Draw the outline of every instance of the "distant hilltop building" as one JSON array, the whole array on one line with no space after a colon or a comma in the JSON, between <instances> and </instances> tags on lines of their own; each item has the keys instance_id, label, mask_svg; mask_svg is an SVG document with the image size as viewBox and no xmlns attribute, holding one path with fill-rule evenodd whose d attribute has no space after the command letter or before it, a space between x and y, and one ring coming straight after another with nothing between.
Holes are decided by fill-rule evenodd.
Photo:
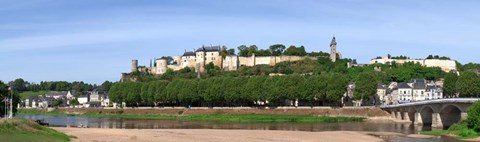
<instances>
[{"instance_id":1,"label":"distant hilltop building","mask_svg":"<svg viewBox=\"0 0 480 142\"><path fill-rule=\"evenodd\" d=\"M401 59L392 59L392 58L388 56L383 56L385 57L381 57L373 59L370 62L370 64L377 64L375 63L382 64L389 64L394 62L397 64L403 64L408 62L417 63L418 63L423 66L430 67L437 67L441 68L444 72L456 71L456 63L454 60L446 59Z\"/></svg>"},{"instance_id":2,"label":"distant hilltop building","mask_svg":"<svg viewBox=\"0 0 480 142\"><path fill-rule=\"evenodd\" d=\"M337 43L335 37L335 35L332 39L330 46L331 51L330 54L330 60L331 58L332 62L335 62L337 59L341 59L341 53L339 52L337 52L336 47Z\"/></svg>"},{"instance_id":3,"label":"distant hilltop building","mask_svg":"<svg viewBox=\"0 0 480 142\"><path fill-rule=\"evenodd\" d=\"M227 71L235 71L241 66L269 65L273 66L278 63L288 61L296 61L303 60L307 58L311 59L316 60L316 57L300 56L290 56L286 55L274 56L255 56L255 54L249 57L245 57L234 55L229 55L222 57L220 53L222 49L220 44L215 46L203 46L195 50L189 51L185 50L182 56L173 56L173 62L168 63L167 59L159 58L155 59L153 64L151 63L149 67L141 66L138 65L138 60L134 59L131 64L131 72L135 72L137 71L150 73L154 75L160 75L165 73L169 69L174 71L182 69L186 67L193 68L197 72L204 72L204 66L207 64L212 63L216 66L220 67ZM332 55L330 58L334 61L337 59L341 58L341 54L336 50L336 42L334 36L330 45ZM124 78L129 74L123 73L122 75L122 79Z\"/></svg>"}]
</instances>

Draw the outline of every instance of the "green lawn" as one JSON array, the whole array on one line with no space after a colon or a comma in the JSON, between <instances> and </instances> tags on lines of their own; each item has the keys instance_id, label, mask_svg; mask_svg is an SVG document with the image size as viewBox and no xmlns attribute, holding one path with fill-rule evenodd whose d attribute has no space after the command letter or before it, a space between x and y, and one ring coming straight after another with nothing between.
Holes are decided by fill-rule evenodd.
<instances>
[{"instance_id":1,"label":"green lawn","mask_svg":"<svg viewBox=\"0 0 480 142\"><path fill-rule=\"evenodd\" d=\"M175 120L181 120L204 121L229 122L239 122L243 123L258 122L272 123L279 122L298 122L302 123L317 122L323 123L344 122L361 122L365 120L365 118L357 117L333 117L325 116L303 115L278 115L244 114L204 114L182 115L143 115L121 114L95 114L91 113L87 114L67 114L60 112L46 112L35 110L26 110L24 109L17 112L19 114L28 114L43 115L66 116L73 116L96 117L119 118L144 119L152 119Z\"/></svg>"},{"instance_id":2,"label":"green lawn","mask_svg":"<svg viewBox=\"0 0 480 142\"><path fill-rule=\"evenodd\" d=\"M47 94L49 92L47 91L41 91L35 92L31 91L27 91L25 92L19 93L21 99L25 99L31 96L35 96Z\"/></svg>"},{"instance_id":3,"label":"green lawn","mask_svg":"<svg viewBox=\"0 0 480 142\"><path fill-rule=\"evenodd\" d=\"M0 120L0 140L8 142L10 141L15 142L30 142L34 141L51 142L69 142L72 137L47 127L39 125L32 121L23 119L12 119L10 120Z\"/></svg>"}]
</instances>

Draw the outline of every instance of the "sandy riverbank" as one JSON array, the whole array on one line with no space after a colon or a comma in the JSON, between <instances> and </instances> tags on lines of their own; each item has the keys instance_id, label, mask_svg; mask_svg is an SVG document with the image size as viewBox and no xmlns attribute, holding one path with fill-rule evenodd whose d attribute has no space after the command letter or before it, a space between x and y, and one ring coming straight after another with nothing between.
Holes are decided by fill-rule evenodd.
<instances>
[{"instance_id":1,"label":"sandy riverbank","mask_svg":"<svg viewBox=\"0 0 480 142\"><path fill-rule=\"evenodd\" d=\"M222 142L226 141L231 142L305 142L324 141L347 142L382 142L383 140L378 137L372 136L367 132L339 131L313 132L291 131L275 131L253 130L226 130L204 129L112 129L90 128L53 128L64 133L78 137L72 141L77 142L90 142L94 141L101 142L129 142L133 141L140 142L154 142L158 141L167 142L195 142L193 141L202 142ZM390 133L386 135L401 135L396 133Z\"/></svg>"}]
</instances>

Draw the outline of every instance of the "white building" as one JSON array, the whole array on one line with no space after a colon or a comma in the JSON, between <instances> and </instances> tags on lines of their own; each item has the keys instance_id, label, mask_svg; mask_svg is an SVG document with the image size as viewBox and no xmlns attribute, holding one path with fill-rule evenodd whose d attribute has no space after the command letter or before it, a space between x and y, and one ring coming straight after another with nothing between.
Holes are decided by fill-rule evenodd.
<instances>
[{"instance_id":1,"label":"white building","mask_svg":"<svg viewBox=\"0 0 480 142\"><path fill-rule=\"evenodd\" d=\"M416 79L412 81L413 85L412 83L413 88L412 90L413 92L412 96L413 95L412 101L419 101L426 100L426 81L424 80L418 79Z\"/></svg>"},{"instance_id":2,"label":"white building","mask_svg":"<svg viewBox=\"0 0 480 142\"><path fill-rule=\"evenodd\" d=\"M399 83L398 87L398 91L399 101L411 101L413 100L412 93L412 87L407 84L402 82L403 83Z\"/></svg>"},{"instance_id":3,"label":"white building","mask_svg":"<svg viewBox=\"0 0 480 142\"><path fill-rule=\"evenodd\" d=\"M82 105L87 104L89 102L90 98L89 94L83 94L85 95L80 95L77 100L78 100L79 104Z\"/></svg>"},{"instance_id":4,"label":"white building","mask_svg":"<svg viewBox=\"0 0 480 142\"><path fill-rule=\"evenodd\" d=\"M427 85L426 90L426 99L428 100L439 99L443 98L443 91L441 87L436 85Z\"/></svg>"}]
</instances>

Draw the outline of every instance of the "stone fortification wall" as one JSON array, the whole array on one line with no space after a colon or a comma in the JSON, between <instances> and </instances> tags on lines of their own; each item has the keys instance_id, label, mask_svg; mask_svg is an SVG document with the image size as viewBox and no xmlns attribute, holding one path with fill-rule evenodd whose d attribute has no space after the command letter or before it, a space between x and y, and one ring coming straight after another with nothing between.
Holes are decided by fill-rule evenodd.
<instances>
[{"instance_id":1,"label":"stone fortification wall","mask_svg":"<svg viewBox=\"0 0 480 142\"><path fill-rule=\"evenodd\" d=\"M381 64L391 63L394 62L398 64L403 64L409 62L418 63L424 66L429 67L440 67L443 71L448 72L454 70L456 70L456 62L453 60L449 60L431 59L424 59L426 60L418 59L389 59L385 57L381 59L372 59L370 62L370 64L380 63Z\"/></svg>"},{"instance_id":2,"label":"stone fortification wall","mask_svg":"<svg viewBox=\"0 0 480 142\"><path fill-rule=\"evenodd\" d=\"M452 60L448 60L432 59L427 59L425 60L424 61L424 65L428 67L440 67L443 71L448 72L452 70L456 70L456 62Z\"/></svg>"}]
</instances>

